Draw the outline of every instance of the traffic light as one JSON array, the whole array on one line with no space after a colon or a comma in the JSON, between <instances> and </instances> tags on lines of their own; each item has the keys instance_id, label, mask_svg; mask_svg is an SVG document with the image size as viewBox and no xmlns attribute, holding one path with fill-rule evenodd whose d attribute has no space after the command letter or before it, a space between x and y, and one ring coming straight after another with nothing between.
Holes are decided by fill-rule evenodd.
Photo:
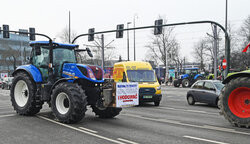
<instances>
[{"instance_id":1,"label":"traffic light","mask_svg":"<svg viewBox=\"0 0 250 144\"><path fill-rule=\"evenodd\" d=\"M9 25L3 25L3 38L9 38Z\"/></svg>"},{"instance_id":2,"label":"traffic light","mask_svg":"<svg viewBox=\"0 0 250 144\"><path fill-rule=\"evenodd\" d=\"M163 20L161 19L157 20L155 20L155 25L156 27L154 29L154 35L162 34L162 28Z\"/></svg>"},{"instance_id":3,"label":"traffic light","mask_svg":"<svg viewBox=\"0 0 250 144\"><path fill-rule=\"evenodd\" d=\"M124 24L121 24L117 25L116 38L123 38L123 34Z\"/></svg>"},{"instance_id":4,"label":"traffic light","mask_svg":"<svg viewBox=\"0 0 250 144\"><path fill-rule=\"evenodd\" d=\"M29 28L30 38L31 41L35 41L35 28Z\"/></svg>"},{"instance_id":5,"label":"traffic light","mask_svg":"<svg viewBox=\"0 0 250 144\"><path fill-rule=\"evenodd\" d=\"M88 41L94 41L94 34L95 30L96 29L92 28L88 30L88 35L89 33L88 37Z\"/></svg>"}]
</instances>

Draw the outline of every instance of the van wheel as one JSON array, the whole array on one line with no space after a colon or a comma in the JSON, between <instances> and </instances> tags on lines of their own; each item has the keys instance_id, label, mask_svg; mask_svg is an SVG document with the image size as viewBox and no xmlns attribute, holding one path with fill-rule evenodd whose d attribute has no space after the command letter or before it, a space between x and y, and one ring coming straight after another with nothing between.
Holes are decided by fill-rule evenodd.
<instances>
[{"instance_id":1,"label":"van wheel","mask_svg":"<svg viewBox=\"0 0 250 144\"><path fill-rule=\"evenodd\" d=\"M160 102L161 101L155 101L154 104L155 106L159 106Z\"/></svg>"}]
</instances>

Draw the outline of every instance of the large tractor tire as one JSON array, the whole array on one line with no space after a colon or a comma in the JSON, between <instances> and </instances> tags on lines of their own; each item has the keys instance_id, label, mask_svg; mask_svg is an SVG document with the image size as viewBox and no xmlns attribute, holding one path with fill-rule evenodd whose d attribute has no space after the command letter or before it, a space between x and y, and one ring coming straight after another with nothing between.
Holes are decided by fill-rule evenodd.
<instances>
[{"instance_id":1,"label":"large tractor tire","mask_svg":"<svg viewBox=\"0 0 250 144\"><path fill-rule=\"evenodd\" d=\"M86 105L87 107L87 97L85 94L84 90L77 84L73 83L64 82L59 84L53 89L52 94L51 104L51 108L55 116L58 120L59 121L63 123L75 123L80 121L85 115L86 109L87 111Z\"/></svg>"},{"instance_id":2,"label":"large tractor tire","mask_svg":"<svg viewBox=\"0 0 250 144\"><path fill-rule=\"evenodd\" d=\"M18 114L23 115L34 115L39 112L42 107L43 103L38 95L36 95L36 85L35 83L29 75L23 72L19 72L21 73L17 73L14 77L11 88L10 93L12 105Z\"/></svg>"},{"instance_id":3,"label":"large tractor tire","mask_svg":"<svg viewBox=\"0 0 250 144\"><path fill-rule=\"evenodd\" d=\"M94 113L101 118L112 118L118 115L119 115L119 114L122 109L122 108L109 107L105 108L99 108L93 105L91 106L92 108Z\"/></svg>"},{"instance_id":4,"label":"large tractor tire","mask_svg":"<svg viewBox=\"0 0 250 144\"><path fill-rule=\"evenodd\" d=\"M188 87L190 86L190 81L187 79L183 79L182 82L182 87L185 87L183 88Z\"/></svg>"},{"instance_id":5,"label":"large tractor tire","mask_svg":"<svg viewBox=\"0 0 250 144\"><path fill-rule=\"evenodd\" d=\"M180 85L179 80L174 80L173 83L174 83L174 87L180 87Z\"/></svg>"},{"instance_id":6,"label":"large tractor tire","mask_svg":"<svg viewBox=\"0 0 250 144\"><path fill-rule=\"evenodd\" d=\"M248 77L238 77L233 79L228 83L226 85L222 90L221 94L219 98L219 102L220 114L224 115L224 116L231 124L235 126L242 127L250 128L250 78Z\"/></svg>"}]
</instances>

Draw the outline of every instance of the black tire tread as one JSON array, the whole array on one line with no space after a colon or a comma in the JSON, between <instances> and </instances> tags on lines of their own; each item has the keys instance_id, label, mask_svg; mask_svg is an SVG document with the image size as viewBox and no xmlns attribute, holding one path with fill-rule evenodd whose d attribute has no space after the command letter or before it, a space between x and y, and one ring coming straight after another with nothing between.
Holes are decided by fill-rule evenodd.
<instances>
[{"instance_id":1,"label":"black tire tread","mask_svg":"<svg viewBox=\"0 0 250 144\"><path fill-rule=\"evenodd\" d=\"M174 80L174 87L180 87L179 81L178 80Z\"/></svg>"},{"instance_id":2,"label":"black tire tread","mask_svg":"<svg viewBox=\"0 0 250 144\"><path fill-rule=\"evenodd\" d=\"M63 82L61 83L60 83L53 89L52 94L52 100L51 107L53 112L56 117L60 122L69 124L72 123L76 123L80 121L85 116L85 112L87 111L86 105L87 107L87 97L85 94L85 92L78 84L74 83ZM54 103L56 94L59 89L65 90L70 92L70 95L67 96L71 97L70 99L72 106L69 111L69 112L64 115L66 116L61 116L58 111L57 113L56 107Z\"/></svg>"},{"instance_id":3,"label":"black tire tread","mask_svg":"<svg viewBox=\"0 0 250 144\"><path fill-rule=\"evenodd\" d=\"M43 101L41 101L39 96L37 95L36 94L36 85L34 81L32 79L27 73L23 72L18 72L14 77L11 88L10 94L12 105L17 113L21 115L31 116L37 114L42 109ZM15 85L18 81L19 80L24 80L29 88L29 98L27 103L25 107L24 105L24 108L20 108L16 103L15 101L14 94Z\"/></svg>"},{"instance_id":4,"label":"black tire tread","mask_svg":"<svg viewBox=\"0 0 250 144\"><path fill-rule=\"evenodd\" d=\"M102 110L98 109L97 107L92 105L93 106L91 106L94 113L101 118L112 118L118 115L119 115L119 114L122 109L123 108L108 107L106 109Z\"/></svg>"}]
</instances>

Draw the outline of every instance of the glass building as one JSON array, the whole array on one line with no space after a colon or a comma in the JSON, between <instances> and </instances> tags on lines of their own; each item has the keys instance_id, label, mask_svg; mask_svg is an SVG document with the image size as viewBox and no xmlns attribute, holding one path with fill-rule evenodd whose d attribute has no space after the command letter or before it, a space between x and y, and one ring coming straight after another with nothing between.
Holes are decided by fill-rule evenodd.
<instances>
[{"instance_id":1,"label":"glass building","mask_svg":"<svg viewBox=\"0 0 250 144\"><path fill-rule=\"evenodd\" d=\"M28 63L27 56L28 58L31 50L31 47L29 47L29 41L30 43L29 36L26 34L16 34L10 33L10 38L3 38L3 32L0 32L0 73L8 73L9 76L17 66ZM27 32L29 31L21 29L18 31Z\"/></svg>"}]
</instances>

